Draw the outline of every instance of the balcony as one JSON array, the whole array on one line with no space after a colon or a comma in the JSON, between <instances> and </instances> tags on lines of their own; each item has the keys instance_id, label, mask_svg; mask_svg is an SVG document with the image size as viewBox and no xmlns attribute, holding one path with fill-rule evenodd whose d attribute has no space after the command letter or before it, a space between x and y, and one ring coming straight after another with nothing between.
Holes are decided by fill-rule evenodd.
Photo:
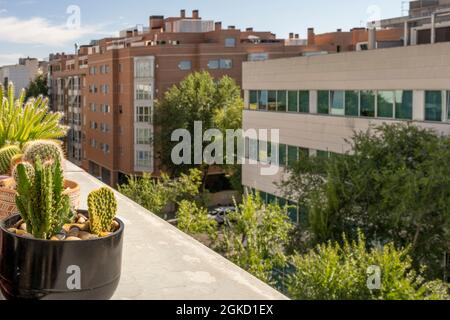
<instances>
[{"instance_id":1,"label":"balcony","mask_svg":"<svg viewBox=\"0 0 450 320\"><path fill-rule=\"evenodd\" d=\"M182 300L283 300L288 299L283 295L179 230L117 192L117 197L119 206L118 215L126 224L123 252L122 272L121 281L113 299L118 300L163 300L167 299ZM105 185L96 179L71 163L67 163L66 174L67 178L79 182L81 189L81 209L86 209L86 200L89 192Z\"/></svg>"}]
</instances>

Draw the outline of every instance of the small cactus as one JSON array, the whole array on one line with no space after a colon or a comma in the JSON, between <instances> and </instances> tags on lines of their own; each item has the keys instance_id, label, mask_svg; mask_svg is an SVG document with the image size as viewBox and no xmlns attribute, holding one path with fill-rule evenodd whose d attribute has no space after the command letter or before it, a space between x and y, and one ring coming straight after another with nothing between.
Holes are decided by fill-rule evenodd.
<instances>
[{"instance_id":1,"label":"small cactus","mask_svg":"<svg viewBox=\"0 0 450 320\"><path fill-rule=\"evenodd\" d=\"M108 188L105 187L98 190L91 192L88 197L88 209L89 213L90 221L91 232L95 234L100 236L107 232L111 232L114 219L116 215L117 209L117 202L114 193Z\"/></svg>"},{"instance_id":2,"label":"small cactus","mask_svg":"<svg viewBox=\"0 0 450 320\"><path fill-rule=\"evenodd\" d=\"M41 160L43 164L48 161L54 161L59 160L62 164L64 160L64 153L59 143L55 141L49 140L35 140L37 141L32 141L26 144L24 148L23 160L34 164L38 156Z\"/></svg>"},{"instance_id":3,"label":"small cactus","mask_svg":"<svg viewBox=\"0 0 450 320\"><path fill-rule=\"evenodd\" d=\"M69 196L64 194L64 181L63 172L58 158L55 162L48 162L43 164L38 156L34 165L34 169L35 173L33 179L27 176L25 164L23 163L18 164L17 169L18 181L17 185L16 204L22 218L26 224L27 232L31 234L38 239L49 239L62 230L63 225L71 221L72 211L70 207L70 201Z\"/></svg>"},{"instance_id":4,"label":"small cactus","mask_svg":"<svg viewBox=\"0 0 450 320\"><path fill-rule=\"evenodd\" d=\"M12 172L12 176L17 184L19 181L18 165L21 164L24 166L25 171L26 175L30 180L34 180L35 172L34 168L32 164L28 162L20 162L14 166Z\"/></svg>"},{"instance_id":5,"label":"small cactus","mask_svg":"<svg viewBox=\"0 0 450 320\"><path fill-rule=\"evenodd\" d=\"M11 167L11 161L16 155L21 153L21 151L19 147L15 145L10 145L4 147L0 149L0 174L4 174L8 173Z\"/></svg>"}]
</instances>

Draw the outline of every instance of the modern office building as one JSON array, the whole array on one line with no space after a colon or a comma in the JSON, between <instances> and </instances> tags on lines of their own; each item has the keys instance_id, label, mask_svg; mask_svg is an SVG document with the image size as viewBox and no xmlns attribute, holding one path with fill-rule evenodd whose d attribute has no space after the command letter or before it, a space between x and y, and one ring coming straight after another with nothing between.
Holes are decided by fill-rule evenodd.
<instances>
[{"instance_id":1,"label":"modern office building","mask_svg":"<svg viewBox=\"0 0 450 320\"><path fill-rule=\"evenodd\" d=\"M314 156L326 156L330 153L345 153L351 149L346 140L352 137L354 132L367 130L370 126L385 123L410 122L425 128L430 128L441 134L450 134L450 43L440 43L308 57L299 57L257 62L245 62L243 68L243 88L245 92L245 107L243 122L244 130L253 129L280 129L280 137L278 146L280 171L275 176L263 176L260 169L268 166L266 159L253 153L246 156L258 161L258 165L244 164L243 169L243 185L258 190L267 202L282 196L276 184L286 177L285 169L287 165L296 162L301 152ZM293 221L301 220L301 215L295 209L291 212ZM259 141L271 141L270 137ZM255 141L247 140L247 145Z\"/></svg>"},{"instance_id":2,"label":"modern office building","mask_svg":"<svg viewBox=\"0 0 450 320\"><path fill-rule=\"evenodd\" d=\"M227 75L235 79L238 84L242 85L242 62L301 56L306 56L363 49L368 40L368 30L359 28L346 32L340 31L319 35L311 27L304 39L292 32L287 39L278 39L273 33L254 31L252 27L242 31L233 26L223 27L221 23L202 19L196 9L189 18L183 9L178 17L150 16L148 27L140 26L122 31L120 37L102 39L80 47L74 55L58 54L50 56L51 93L53 109L66 112L66 121L71 128L67 145L69 159L82 166L90 173L100 178L108 184L115 185L129 174L153 173L157 175L160 167L151 143L154 131L152 123L154 100L162 98L167 89L195 71L207 70L216 78ZM401 43L402 29L387 29L376 32L380 43Z\"/></svg>"},{"instance_id":3,"label":"modern office building","mask_svg":"<svg viewBox=\"0 0 450 320\"><path fill-rule=\"evenodd\" d=\"M46 62L39 62L37 58L27 58L20 58L17 64L13 65L1 66L0 69L0 78L1 84L5 87L7 87L9 82L13 82L15 86L15 93L17 97L21 90L28 87L30 83L37 75L41 74L46 73Z\"/></svg>"}]
</instances>

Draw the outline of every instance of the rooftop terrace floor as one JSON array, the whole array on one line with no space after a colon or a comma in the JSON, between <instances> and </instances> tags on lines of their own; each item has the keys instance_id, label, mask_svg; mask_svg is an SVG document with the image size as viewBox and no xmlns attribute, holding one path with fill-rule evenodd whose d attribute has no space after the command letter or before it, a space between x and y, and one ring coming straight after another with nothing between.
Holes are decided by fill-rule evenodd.
<instances>
[{"instance_id":1,"label":"rooftop terrace floor","mask_svg":"<svg viewBox=\"0 0 450 320\"><path fill-rule=\"evenodd\" d=\"M122 269L122 276L118 287L113 299L118 300L230 300L283 300L288 298L197 241L117 192L118 204L118 217L124 221L125 227ZM66 172L67 179L79 182L81 189L81 209L86 209L86 201L88 193L93 190L104 186L101 182L81 169L68 162Z\"/></svg>"}]
</instances>

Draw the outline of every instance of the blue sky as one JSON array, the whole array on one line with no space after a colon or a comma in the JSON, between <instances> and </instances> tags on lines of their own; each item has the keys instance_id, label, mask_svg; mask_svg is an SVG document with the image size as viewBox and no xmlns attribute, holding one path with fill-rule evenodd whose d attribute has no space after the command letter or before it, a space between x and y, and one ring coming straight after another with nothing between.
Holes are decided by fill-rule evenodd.
<instances>
[{"instance_id":1,"label":"blue sky","mask_svg":"<svg viewBox=\"0 0 450 320\"><path fill-rule=\"evenodd\" d=\"M121 29L139 24L147 25L149 15L177 16L180 9L186 9L189 15L193 9L199 9L202 18L222 21L224 26L235 25L240 28L252 27L260 31L271 31L284 38L291 32L297 32L304 38L307 27L314 27L319 32L333 31L338 28L347 30L353 27L365 26L366 22L379 18L386 18L402 15L402 0L278 0L274 1L258 0L228 0L224 1L208 0L169 0L163 1L141 0L20 0L0 0L0 66L15 63L20 56L29 56L41 58L47 57L50 52L74 52L74 43L85 44L92 40L115 34ZM76 15L79 9L80 15Z\"/></svg>"}]
</instances>

